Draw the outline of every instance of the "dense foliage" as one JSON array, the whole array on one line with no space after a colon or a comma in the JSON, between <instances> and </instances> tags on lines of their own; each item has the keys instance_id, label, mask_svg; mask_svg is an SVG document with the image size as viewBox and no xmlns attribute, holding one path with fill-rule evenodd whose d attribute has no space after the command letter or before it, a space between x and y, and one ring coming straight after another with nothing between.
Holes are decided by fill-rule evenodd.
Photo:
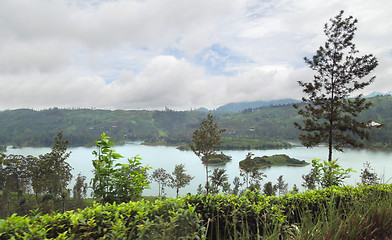
<instances>
[{"instance_id":1,"label":"dense foliage","mask_svg":"<svg viewBox=\"0 0 392 240\"><path fill-rule=\"evenodd\" d=\"M12 212L26 213L30 210L36 208L40 208L42 212L49 212L53 210L57 199L61 197L61 207L55 208L64 211L66 208L66 200L69 196L69 189L67 189L69 183L72 178L71 172L72 168L67 160L70 154L67 150L67 140L63 140L62 136L62 132L59 132L54 142L51 152L36 157L30 156L0 154L0 199L3 204L0 207L0 217L4 217L9 216ZM32 195L30 189L34 191L35 199Z\"/></svg>"},{"instance_id":2,"label":"dense foliage","mask_svg":"<svg viewBox=\"0 0 392 240\"><path fill-rule=\"evenodd\" d=\"M392 185L378 185L378 186L344 187L333 187L296 194L288 194L283 197L267 197L256 192L248 192L242 197L231 195L188 195L182 198L159 200L152 202L139 201L119 204L99 204L74 212L70 211L63 214L37 215L29 217L14 215L5 220L0 220L0 239L16 238L35 239L51 238L62 239L199 239L256 239L269 237L275 239L324 239L328 235L334 236L327 239L384 239L392 233L391 209ZM374 206L382 207L381 211L376 211Z\"/></svg>"}]
</instances>

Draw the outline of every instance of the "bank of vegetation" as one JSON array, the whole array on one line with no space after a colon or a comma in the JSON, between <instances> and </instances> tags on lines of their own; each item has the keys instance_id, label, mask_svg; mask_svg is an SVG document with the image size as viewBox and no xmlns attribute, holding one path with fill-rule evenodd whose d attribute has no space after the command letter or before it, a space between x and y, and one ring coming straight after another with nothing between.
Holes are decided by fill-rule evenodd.
<instances>
[{"instance_id":1,"label":"bank of vegetation","mask_svg":"<svg viewBox=\"0 0 392 240\"><path fill-rule=\"evenodd\" d=\"M0 239L137 239L387 239L392 236L392 187L388 185L377 185L379 186L333 187L296 194L288 194L282 197L267 197L257 192L246 192L244 196L240 197L232 195L189 195L175 199L171 198L158 200L154 202L141 201L116 204L95 204L82 210L42 215L33 213L29 216L20 216L14 215L7 219L0 221Z\"/></svg>"}]
</instances>

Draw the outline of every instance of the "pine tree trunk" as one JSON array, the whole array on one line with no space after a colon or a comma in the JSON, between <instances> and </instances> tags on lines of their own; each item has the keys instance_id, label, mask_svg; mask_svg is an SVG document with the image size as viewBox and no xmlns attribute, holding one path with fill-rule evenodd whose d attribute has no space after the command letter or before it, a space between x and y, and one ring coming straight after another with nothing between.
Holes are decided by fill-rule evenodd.
<instances>
[{"instance_id":1,"label":"pine tree trunk","mask_svg":"<svg viewBox=\"0 0 392 240\"><path fill-rule=\"evenodd\" d=\"M208 176L208 161L207 159L206 168L206 193L208 196L209 191Z\"/></svg>"}]
</instances>

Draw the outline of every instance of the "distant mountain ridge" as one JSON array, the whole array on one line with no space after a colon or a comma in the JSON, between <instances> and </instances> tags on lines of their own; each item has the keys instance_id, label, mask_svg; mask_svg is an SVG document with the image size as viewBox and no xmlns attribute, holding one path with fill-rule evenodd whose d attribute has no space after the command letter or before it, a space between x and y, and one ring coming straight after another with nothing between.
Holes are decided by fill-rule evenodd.
<instances>
[{"instance_id":1,"label":"distant mountain ridge","mask_svg":"<svg viewBox=\"0 0 392 240\"><path fill-rule=\"evenodd\" d=\"M266 107L277 105L281 105L297 103L302 102L299 100L288 98L285 99L274 100L268 101L262 101L240 102L235 102L226 104L217 108L215 111L220 112L233 112L231 113L239 112L243 111L243 110L251 108L252 109ZM384 93L375 91L363 97L368 98L370 98L378 96L385 96L392 95L392 91L391 91ZM197 110L206 112L209 110L204 108L201 108Z\"/></svg>"},{"instance_id":2,"label":"distant mountain ridge","mask_svg":"<svg viewBox=\"0 0 392 240\"><path fill-rule=\"evenodd\" d=\"M370 98L378 96L383 96L392 95L392 91L390 91L386 93L376 92L375 91L363 97L368 98Z\"/></svg>"},{"instance_id":3,"label":"distant mountain ridge","mask_svg":"<svg viewBox=\"0 0 392 240\"><path fill-rule=\"evenodd\" d=\"M254 109L256 108L267 107L275 105L282 105L296 103L300 102L299 100L287 98L288 99L283 99L267 101L259 101L245 102L229 103L219 107L214 111L223 112L239 112L249 108Z\"/></svg>"}]
</instances>

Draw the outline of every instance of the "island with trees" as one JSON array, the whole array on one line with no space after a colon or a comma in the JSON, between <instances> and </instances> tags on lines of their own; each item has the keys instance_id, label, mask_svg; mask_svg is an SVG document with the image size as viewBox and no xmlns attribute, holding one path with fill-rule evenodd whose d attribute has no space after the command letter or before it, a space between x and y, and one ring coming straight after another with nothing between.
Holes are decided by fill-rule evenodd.
<instances>
[{"instance_id":1,"label":"island with trees","mask_svg":"<svg viewBox=\"0 0 392 240\"><path fill-rule=\"evenodd\" d=\"M292 158L284 154L279 154L271 156L256 157L252 158L253 154L249 153L244 160L240 161L239 165L241 169L257 169L269 167L274 166L288 165L289 166L305 166L309 164L305 161Z\"/></svg>"},{"instance_id":2,"label":"island with trees","mask_svg":"<svg viewBox=\"0 0 392 240\"><path fill-rule=\"evenodd\" d=\"M222 153L214 153L210 156L208 160L203 155L202 159L202 163L204 164L216 166L221 165L223 165L232 160L232 157L224 154L224 153L220 152Z\"/></svg>"}]
</instances>

